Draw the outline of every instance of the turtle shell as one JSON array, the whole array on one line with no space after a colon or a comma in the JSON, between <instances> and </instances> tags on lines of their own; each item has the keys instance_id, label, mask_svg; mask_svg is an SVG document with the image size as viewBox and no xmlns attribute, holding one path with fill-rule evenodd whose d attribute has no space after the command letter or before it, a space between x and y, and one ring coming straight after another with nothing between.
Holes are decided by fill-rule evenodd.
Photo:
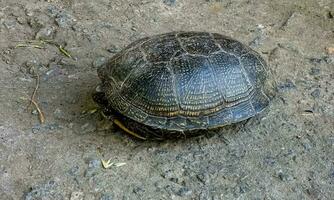
<instances>
[{"instance_id":1,"label":"turtle shell","mask_svg":"<svg viewBox=\"0 0 334 200\"><path fill-rule=\"evenodd\" d=\"M181 132L194 130L214 128L238 122L251 117L264 110L268 105L275 93L273 81L270 76L269 70L265 62L258 53L234 39L216 33L198 32L173 32L140 39L132 43L114 56L103 66L98 69L98 74L102 82L102 89L108 101L108 106L124 116L139 123L155 129L161 129Z\"/></svg>"}]
</instances>

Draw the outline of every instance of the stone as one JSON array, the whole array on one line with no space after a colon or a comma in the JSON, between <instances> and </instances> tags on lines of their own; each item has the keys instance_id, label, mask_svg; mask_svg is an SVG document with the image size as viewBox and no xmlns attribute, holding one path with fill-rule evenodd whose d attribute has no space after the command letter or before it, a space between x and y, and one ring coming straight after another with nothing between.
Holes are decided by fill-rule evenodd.
<instances>
[{"instance_id":1,"label":"stone","mask_svg":"<svg viewBox=\"0 0 334 200\"><path fill-rule=\"evenodd\" d=\"M58 185L52 180L50 180L43 184L37 186L33 186L30 190L30 191L24 194L24 200L47 199L64 199L64 198L58 190L57 192L57 189Z\"/></svg>"},{"instance_id":2,"label":"stone","mask_svg":"<svg viewBox=\"0 0 334 200\"><path fill-rule=\"evenodd\" d=\"M102 194L99 200L113 200L113 198L111 194L105 193L103 194Z\"/></svg>"},{"instance_id":3,"label":"stone","mask_svg":"<svg viewBox=\"0 0 334 200\"><path fill-rule=\"evenodd\" d=\"M72 26L77 20L70 14L65 10L61 10L61 9L53 5L51 5L47 8L49 16L54 17L55 17L55 20L58 26L62 28L67 28Z\"/></svg>"},{"instance_id":4,"label":"stone","mask_svg":"<svg viewBox=\"0 0 334 200\"><path fill-rule=\"evenodd\" d=\"M276 173L277 176L280 180L285 181L290 181L294 178L292 176L284 172L282 171L284 170L278 170Z\"/></svg>"},{"instance_id":5,"label":"stone","mask_svg":"<svg viewBox=\"0 0 334 200\"><path fill-rule=\"evenodd\" d=\"M34 115L38 115L38 112L36 109L32 110L31 114L32 113Z\"/></svg>"},{"instance_id":6,"label":"stone","mask_svg":"<svg viewBox=\"0 0 334 200\"><path fill-rule=\"evenodd\" d=\"M275 158L271 156L266 156L264 159L264 164L271 166L274 166L276 162Z\"/></svg>"},{"instance_id":7,"label":"stone","mask_svg":"<svg viewBox=\"0 0 334 200\"><path fill-rule=\"evenodd\" d=\"M84 196L84 193L80 191L74 191L76 192L72 192L70 198L70 200L83 200Z\"/></svg>"},{"instance_id":8,"label":"stone","mask_svg":"<svg viewBox=\"0 0 334 200\"><path fill-rule=\"evenodd\" d=\"M67 171L68 174L72 176L75 176L79 174L79 169L81 168L77 165L74 166Z\"/></svg>"},{"instance_id":9,"label":"stone","mask_svg":"<svg viewBox=\"0 0 334 200\"><path fill-rule=\"evenodd\" d=\"M58 15L57 16L55 20L58 26L62 28L66 28L71 26L75 20L73 18L70 14L66 13L62 13Z\"/></svg>"},{"instance_id":10,"label":"stone","mask_svg":"<svg viewBox=\"0 0 334 200\"><path fill-rule=\"evenodd\" d=\"M136 194L141 194L145 192L145 189L141 188L143 187L137 186L133 189L133 192Z\"/></svg>"},{"instance_id":11,"label":"stone","mask_svg":"<svg viewBox=\"0 0 334 200\"><path fill-rule=\"evenodd\" d=\"M319 98L320 96L320 89L319 88L315 89L312 93L311 91L311 96L315 98Z\"/></svg>"},{"instance_id":12,"label":"stone","mask_svg":"<svg viewBox=\"0 0 334 200\"><path fill-rule=\"evenodd\" d=\"M16 20L12 19L8 19L10 20L5 20L3 23L4 26L8 29L14 29L15 28L17 23L16 24Z\"/></svg>"},{"instance_id":13,"label":"stone","mask_svg":"<svg viewBox=\"0 0 334 200\"><path fill-rule=\"evenodd\" d=\"M114 45L112 45L106 50L110 53L116 53L120 51L120 49Z\"/></svg>"},{"instance_id":14,"label":"stone","mask_svg":"<svg viewBox=\"0 0 334 200\"><path fill-rule=\"evenodd\" d=\"M50 26L48 26L46 27L41 28L37 33L36 32L35 39L51 39L53 38L54 30L55 30L54 27Z\"/></svg>"},{"instance_id":15,"label":"stone","mask_svg":"<svg viewBox=\"0 0 334 200\"><path fill-rule=\"evenodd\" d=\"M98 58L94 60L93 65L94 68L98 68L105 64L106 62L106 58L104 57L98 57Z\"/></svg>"},{"instance_id":16,"label":"stone","mask_svg":"<svg viewBox=\"0 0 334 200\"><path fill-rule=\"evenodd\" d=\"M17 17L16 19L19 24L21 24L21 25L26 23L27 21L25 18L21 17Z\"/></svg>"},{"instance_id":17,"label":"stone","mask_svg":"<svg viewBox=\"0 0 334 200\"><path fill-rule=\"evenodd\" d=\"M176 4L176 0L163 0L163 3L169 6L174 6Z\"/></svg>"},{"instance_id":18,"label":"stone","mask_svg":"<svg viewBox=\"0 0 334 200\"><path fill-rule=\"evenodd\" d=\"M309 74L314 76L315 75L319 75L321 71L319 68L313 67L312 67Z\"/></svg>"},{"instance_id":19,"label":"stone","mask_svg":"<svg viewBox=\"0 0 334 200\"><path fill-rule=\"evenodd\" d=\"M39 133L51 133L55 130L61 129L62 128L59 124L55 123L52 123L48 124L35 124L32 128L32 133L36 134Z\"/></svg>"},{"instance_id":20,"label":"stone","mask_svg":"<svg viewBox=\"0 0 334 200\"><path fill-rule=\"evenodd\" d=\"M279 89L277 90L284 92L289 90L294 89L296 88L295 84L289 79L286 79L286 81L282 83L278 84L277 88Z\"/></svg>"},{"instance_id":21,"label":"stone","mask_svg":"<svg viewBox=\"0 0 334 200\"><path fill-rule=\"evenodd\" d=\"M87 177L91 177L95 176L98 172L98 168L99 170L101 166L101 161L96 159L92 159L88 161L88 169L85 171L84 176Z\"/></svg>"},{"instance_id":22,"label":"stone","mask_svg":"<svg viewBox=\"0 0 334 200\"><path fill-rule=\"evenodd\" d=\"M192 194L192 192L189 188L185 187L183 187L179 189L176 193L177 195L183 197L188 196Z\"/></svg>"},{"instance_id":23,"label":"stone","mask_svg":"<svg viewBox=\"0 0 334 200\"><path fill-rule=\"evenodd\" d=\"M101 166L101 161L97 159L93 159L89 161L88 164L88 168L93 169L102 167Z\"/></svg>"}]
</instances>

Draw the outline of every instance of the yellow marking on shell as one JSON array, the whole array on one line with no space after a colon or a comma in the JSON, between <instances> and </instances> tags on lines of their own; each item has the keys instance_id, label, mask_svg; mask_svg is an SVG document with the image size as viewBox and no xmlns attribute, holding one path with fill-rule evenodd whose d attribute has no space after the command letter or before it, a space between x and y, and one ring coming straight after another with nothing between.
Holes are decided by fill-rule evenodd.
<instances>
[{"instance_id":1,"label":"yellow marking on shell","mask_svg":"<svg viewBox=\"0 0 334 200\"><path fill-rule=\"evenodd\" d=\"M123 123L116 119L114 119L113 122L114 123L120 128L127 133L137 138L144 140L148 139L146 138L141 136L130 130L123 125Z\"/></svg>"}]
</instances>

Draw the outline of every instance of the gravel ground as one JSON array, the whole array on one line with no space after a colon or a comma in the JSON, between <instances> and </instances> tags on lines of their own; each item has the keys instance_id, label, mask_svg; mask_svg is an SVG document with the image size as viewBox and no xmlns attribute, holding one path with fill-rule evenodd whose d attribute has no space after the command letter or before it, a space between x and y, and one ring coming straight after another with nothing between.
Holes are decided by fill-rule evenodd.
<instances>
[{"instance_id":1,"label":"gravel ground","mask_svg":"<svg viewBox=\"0 0 334 200\"><path fill-rule=\"evenodd\" d=\"M147 0L143 1L127 0L25 0L0 0L0 141L0 199L6 200L65 199L77 200L146 199L285 199L334 199L334 2L330 0L215 0ZM209 132L201 137L177 141L153 142L142 142L128 136L102 118L91 99L91 95L99 81L95 69L127 44L142 37L177 30L211 31L230 36L250 46L262 54L273 70L278 86L278 94L266 112L244 123ZM34 99L45 116L45 122L40 124L38 111L28 101L36 86L37 74L39 79L39 85ZM104 169L101 164L101 158L120 165ZM46 43L27 43L36 39L54 41ZM65 55L70 52L71 58Z\"/></svg>"}]
</instances>

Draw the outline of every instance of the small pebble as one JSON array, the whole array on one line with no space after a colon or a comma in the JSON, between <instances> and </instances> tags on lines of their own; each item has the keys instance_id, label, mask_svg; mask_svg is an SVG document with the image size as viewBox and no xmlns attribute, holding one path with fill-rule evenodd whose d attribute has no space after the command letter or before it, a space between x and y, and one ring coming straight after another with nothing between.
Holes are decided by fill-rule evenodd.
<instances>
[{"instance_id":1,"label":"small pebble","mask_svg":"<svg viewBox=\"0 0 334 200\"><path fill-rule=\"evenodd\" d=\"M39 185L31 187L31 190L25 194L23 199L26 200L45 199L64 199L64 198L57 189L58 185L52 179L44 184Z\"/></svg>"},{"instance_id":2,"label":"small pebble","mask_svg":"<svg viewBox=\"0 0 334 200\"><path fill-rule=\"evenodd\" d=\"M333 64L334 62L334 56L333 55L331 56L325 56L324 59L325 63L328 64Z\"/></svg>"},{"instance_id":3,"label":"small pebble","mask_svg":"<svg viewBox=\"0 0 334 200\"><path fill-rule=\"evenodd\" d=\"M102 195L99 200L113 200L112 195L107 193L106 193L102 194Z\"/></svg>"},{"instance_id":4,"label":"small pebble","mask_svg":"<svg viewBox=\"0 0 334 200\"><path fill-rule=\"evenodd\" d=\"M25 24L27 22L25 18L21 17L17 17L16 19L19 24Z\"/></svg>"},{"instance_id":5,"label":"small pebble","mask_svg":"<svg viewBox=\"0 0 334 200\"><path fill-rule=\"evenodd\" d=\"M57 7L53 5L49 5L47 9L47 10L50 15L50 16L55 17L58 13L59 15L60 11Z\"/></svg>"},{"instance_id":6,"label":"small pebble","mask_svg":"<svg viewBox=\"0 0 334 200\"><path fill-rule=\"evenodd\" d=\"M309 58L309 60L311 63L316 65L317 64L322 64L320 63L324 60L321 58Z\"/></svg>"},{"instance_id":7,"label":"small pebble","mask_svg":"<svg viewBox=\"0 0 334 200\"><path fill-rule=\"evenodd\" d=\"M14 19L10 20L7 20L3 22L3 25L8 29L14 29L16 25L16 20L12 20Z\"/></svg>"},{"instance_id":8,"label":"small pebble","mask_svg":"<svg viewBox=\"0 0 334 200\"><path fill-rule=\"evenodd\" d=\"M280 83L277 87L279 91L284 91L282 92L287 91L293 89L297 88L296 87L293 82L289 79L286 79L286 81L282 83Z\"/></svg>"},{"instance_id":9,"label":"small pebble","mask_svg":"<svg viewBox=\"0 0 334 200\"><path fill-rule=\"evenodd\" d=\"M62 10L59 8L53 5L51 5L47 8L49 16L54 17L55 17L55 20L58 26L62 28L66 28L72 26L74 22L78 21L70 14L64 10Z\"/></svg>"},{"instance_id":10,"label":"small pebble","mask_svg":"<svg viewBox=\"0 0 334 200\"><path fill-rule=\"evenodd\" d=\"M58 15L57 16L55 20L58 26L62 28L66 28L72 25L72 23L76 20L73 20L72 16L66 13L62 13Z\"/></svg>"},{"instance_id":11,"label":"small pebble","mask_svg":"<svg viewBox=\"0 0 334 200\"><path fill-rule=\"evenodd\" d=\"M97 58L95 61L94 59L93 66L94 68L98 68L105 64L106 62L106 58L104 57L101 57Z\"/></svg>"},{"instance_id":12,"label":"small pebble","mask_svg":"<svg viewBox=\"0 0 334 200\"><path fill-rule=\"evenodd\" d=\"M97 85L95 89L96 92L102 92L102 86L101 85Z\"/></svg>"},{"instance_id":13,"label":"small pebble","mask_svg":"<svg viewBox=\"0 0 334 200\"><path fill-rule=\"evenodd\" d=\"M286 173L285 173L281 170L280 169L277 173L277 176L280 180L285 181L289 181L293 180L293 177Z\"/></svg>"},{"instance_id":14,"label":"small pebble","mask_svg":"<svg viewBox=\"0 0 334 200\"><path fill-rule=\"evenodd\" d=\"M120 51L119 48L118 48L114 45L112 45L106 50L110 53L116 53Z\"/></svg>"},{"instance_id":15,"label":"small pebble","mask_svg":"<svg viewBox=\"0 0 334 200\"><path fill-rule=\"evenodd\" d=\"M30 78L20 77L18 79L23 82L32 82L33 79L29 77Z\"/></svg>"},{"instance_id":16,"label":"small pebble","mask_svg":"<svg viewBox=\"0 0 334 200\"><path fill-rule=\"evenodd\" d=\"M36 134L37 133L38 133L40 129L36 127L32 128L32 133Z\"/></svg>"},{"instance_id":17,"label":"small pebble","mask_svg":"<svg viewBox=\"0 0 334 200\"><path fill-rule=\"evenodd\" d=\"M52 133L54 129L55 130L63 128L59 125L60 124L54 123L50 124L37 124L32 127L32 133L36 134L37 133Z\"/></svg>"},{"instance_id":18,"label":"small pebble","mask_svg":"<svg viewBox=\"0 0 334 200\"><path fill-rule=\"evenodd\" d=\"M36 33L35 38L36 39L52 39L52 36L54 32L54 28L50 26L42 28Z\"/></svg>"},{"instance_id":19,"label":"small pebble","mask_svg":"<svg viewBox=\"0 0 334 200\"><path fill-rule=\"evenodd\" d=\"M320 73L320 69L315 67L312 67L310 73L308 74L313 75L319 75Z\"/></svg>"},{"instance_id":20,"label":"small pebble","mask_svg":"<svg viewBox=\"0 0 334 200\"><path fill-rule=\"evenodd\" d=\"M334 60L333 56L330 56L326 55L328 56L324 56L321 58L309 58L309 60L312 64L317 65L325 63L326 64L330 64L334 62Z\"/></svg>"},{"instance_id":21,"label":"small pebble","mask_svg":"<svg viewBox=\"0 0 334 200\"><path fill-rule=\"evenodd\" d=\"M334 147L334 137L330 137L328 141L328 144ZM334 176L333 175L333 177L334 177Z\"/></svg>"},{"instance_id":22,"label":"small pebble","mask_svg":"<svg viewBox=\"0 0 334 200\"><path fill-rule=\"evenodd\" d=\"M41 65L41 63L36 60L28 60L25 64L26 67L29 71L28 72L33 75L35 75L36 70L35 72L34 70L38 69Z\"/></svg>"},{"instance_id":23,"label":"small pebble","mask_svg":"<svg viewBox=\"0 0 334 200\"><path fill-rule=\"evenodd\" d=\"M35 29L39 29L48 25L49 24L49 20L48 16L44 16L40 15L42 16L37 16L33 18L28 18L28 22L29 26Z\"/></svg>"},{"instance_id":24,"label":"small pebble","mask_svg":"<svg viewBox=\"0 0 334 200\"><path fill-rule=\"evenodd\" d=\"M44 65L40 65L38 68L38 70L40 73L40 74L45 72L49 69Z\"/></svg>"},{"instance_id":25,"label":"small pebble","mask_svg":"<svg viewBox=\"0 0 334 200\"><path fill-rule=\"evenodd\" d=\"M34 15L32 14L34 14L32 10L30 10L26 9L25 12L26 15L30 17Z\"/></svg>"},{"instance_id":26,"label":"small pebble","mask_svg":"<svg viewBox=\"0 0 334 200\"><path fill-rule=\"evenodd\" d=\"M315 98L319 98L320 96L320 89L318 88L314 90L311 94L311 96Z\"/></svg>"},{"instance_id":27,"label":"small pebble","mask_svg":"<svg viewBox=\"0 0 334 200\"><path fill-rule=\"evenodd\" d=\"M31 114L32 113L34 115L38 115L38 112L36 109L32 110Z\"/></svg>"},{"instance_id":28,"label":"small pebble","mask_svg":"<svg viewBox=\"0 0 334 200\"><path fill-rule=\"evenodd\" d=\"M88 168L93 169L102 167L101 166L101 161L97 159L93 159L91 160L90 160L88 164Z\"/></svg>"},{"instance_id":29,"label":"small pebble","mask_svg":"<svg viewBox=\"0 0 334 200\"><path fill-rule=\"evenodd\" d=\"M62 74L61 71L61 69L57 68L53 68L51 69L46 72L45 73L43 77L43 80L46 81L53 77L55 77L61 74Z\"/></svg>"},{"instance_id":30,"label":"small pebble","mask_svg":"<svg viewBox=\"0 0 334 200\"><path fill-rule=\"evenodd\" d=\"M174 6L176 4L176 0L163 0L163 3L169 6Z\"/></svg>"},{"instance_id":31,"label":"small pebble","mask_svg":"<svg viewBox=\"0 0 334 200\"><path fill-rule=\"evenodd\" d=\"M262 40L261 42L262 38L263 40L262 36L259 35L257 36L250 42L249 41L249 46L253 47L257 47L261 44Z\"/></svg>"},{"instance_id":32,"label":"small pebble","mask_svg":"<svg viewBox=\"0 0 334 200\"><path fill-rule=\"evenodd\" d=\"M162 177L168 179L172 178L174 175L174 174L171 169L169 169L167 170L161 174Z\"/></svg>"},{"instance_id":33,"label":"small pebble","mask_svg":"<svg viewBox=\"0 0 334 200\"><path fill-rule=\"evenodd\" d=\"M141 188L143 187L137 186L139 187L135 187L133 190L134 193L137 194L141 194L145 192L145 189Z\"/></svg>"},{"instance_id":34,"label":"small pebble","mask_svg":"<svg viewBox=\"0 0 334 200\"><path fill-rule=\"evenodd\" d=\"M70 200L83 200L84 196L84 193L80 191L74 191L76 192L72 192L71 195Z\"/></svg>"},{"instance_id":35,"label":"small pebble","mask_svg":"<svg viewBox=\"0 0 334 200\"><path fill-rule=\"evenodd\" d=\"M183 187L179 189L176 194L179 196L183 197L188 196L192 194L192 191L189 189L185 187Z\"/></svg>"},{"instance_id":36,"label":"small pebble","mask_svg":"<svg viewBox=\"0 0 334 200\"><path fill-rule=\"evenodd\" d=\"M207 185L209 183L210 179L209 178L209 174L205 172L204 173L198 174L196 177L197 179L205 185Z\"/></svg>"},{"instance_id":37,"label":"small pebble","mask_svg":"<svg viewBox=\"0 0 334 200\"><path fill-rule=\"evenodd\" d=\"M310 140L309 139L305 139L302 141L302 145L306 151L310 151L313 147L313 146Z\"/></svg>"},{"instance_id":38,"label":"small pebble","mask_svg":"<svg viewBox=\"0 0 334 200\"><path fill-rule=\"evenodd\" d=\"M113 27L113 25L111 23L107 22L101 22L97 24L97 27L100 28L105 28L109 29Z\"/></svg>"},{"instance_id":39,"label":"small pebble","mask_svg":"<svg viewBox=\"0 0 334 200\"><path fill-rule=\"evenodd\" d=\"M84 176L87 177L91 177L95 176L98 172L97 170L101 167L101 161L96 159L91 159L93 160L89 160L88 165L88 169L85 171Z\"/></svg>"},{"instance_id":40,"label":"small pebble","mask_svg":"<svg viewBox=\"0 0 334 200\"><path fill-rule=\"evenodd\" d=\"M264 158L264 164L266 164L270 166L274 166L276 162L274 157L270 156L268 156Z\"/></svg>"},{"instance_id":41,"label":"small pebble","mask_svg":"<svg viewBox=\"0 0 334 200\"><path fill-rule=\"evenodd\" d=\"M334 169L332 169L330 173L330 178L333 178L334 180Z\"/></svg>"},{"instance_id":42,"label":"small pebble","mask_svg":"<svg viewBox=\"0 0 334 200\"><path fill-rule=\"evenodd\" d=\"M68 174L72 176L78 175L79 171L79 167L80 166L76 165L74 166L68 170Z\"/></svg>"},{"instance_id":43,"label":"small pebble","mask_svg":"<svg viewBox=\"0 0 334 200\"><path fill-rule=\"evenodd\" d=\"M248 185L246 183L242 182L239 184L239 193L245 193L249 191L250 190Z\"/></svg>"}]
</instances>

